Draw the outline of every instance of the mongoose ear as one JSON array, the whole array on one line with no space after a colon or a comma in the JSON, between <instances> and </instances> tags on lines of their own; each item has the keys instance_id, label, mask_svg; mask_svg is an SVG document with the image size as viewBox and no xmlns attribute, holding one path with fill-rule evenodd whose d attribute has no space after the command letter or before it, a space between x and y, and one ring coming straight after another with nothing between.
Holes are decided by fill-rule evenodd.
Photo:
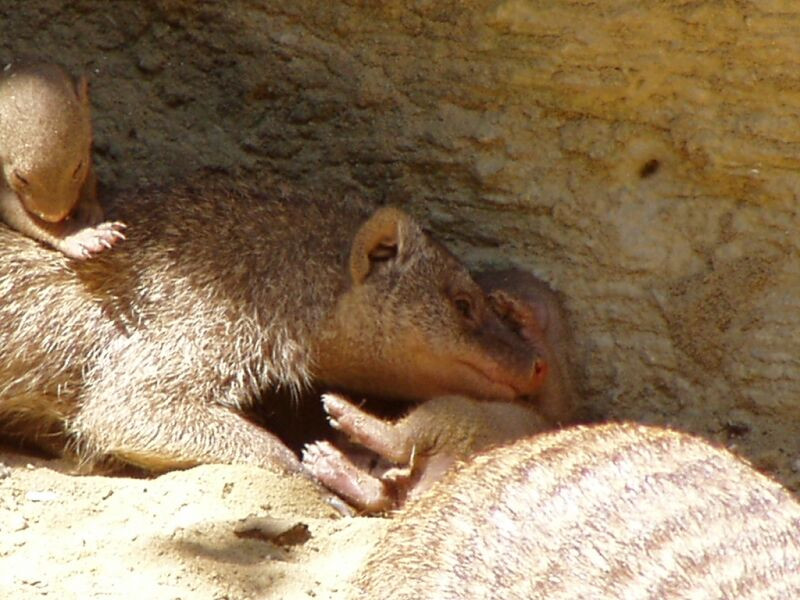
<instances>
[{"instance_id":1,"label":"mongoose ear","mask_svg":"<svg viewBox=\"0 0 800 600\"><path fill-rule=\"evenodd\" d=\"M496 314L509 324L526 339L535 339L537 335L541 336L547 330L549 317L546 305L541 301L519 299L512 294L500 289L491 292L488 297L492 308Z\"/></svg>"},{"instance_id":2,"label":"mongoose ear","mask_svg":"<svg viewBox=\"0 0 800 600\"><path fill-rule=\"evenodd\" d=\"M76 84L76 94L79 101L84 105L89 105L89 100L88 79L85 75L81 75Z\"/></svg>"},{"instance_id":3,"label":"mongoose ear","mask_svg":"<svg viewBox=\"0 0 800 600\"><path fill-rule=\"evenodd\" d=\"M370 273L373 263L393 259L402 245L402 239L406 224L410 218L402 211L392 207L385 207L377 210L360 228L355 236L351 249L349 264L352 281L357 284L362 283Z\"/></svg>"}]
</instances>

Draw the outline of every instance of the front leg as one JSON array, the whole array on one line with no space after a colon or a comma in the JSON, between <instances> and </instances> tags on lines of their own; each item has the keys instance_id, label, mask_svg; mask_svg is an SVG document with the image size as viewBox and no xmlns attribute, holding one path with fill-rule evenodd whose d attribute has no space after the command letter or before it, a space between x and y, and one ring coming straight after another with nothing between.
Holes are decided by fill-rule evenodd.
<instances>
[{"instance_id":1,"label":"front leg","mask_svg":"<svg viewBox=\"0 0 800 600\"><path fill-rule=\"evenodd\" d=\"M368 469L354 463L351 457L326 441L318 441L306 446L303 452L303 465L319 482L343 498L360 511L368 514L382 512L396 507L399 503L399 489L394 487L391 480L384 476L377 476Z\"/></svg>"},{"instance_id":2,"label":"front leg","mask_svg":"<svg viewBox=\"0 0 800 600\"><path fill-rule=\"evenodd\" d=\"M61 223L54 224L51 232L54 239L49 243L68 257L81 260L91 258L104 251L109 250L117 243L126 239L123 233L127 226L123 223L117 221L100 223L96 225L88 226L77 214L70 219Z\"/></svg>"},{"instance_id":3,"label":"front leg","mask_svg":"<svg viewBox=\"0 0 800 600\"><path fill-rule=\"evenodd\" d=\"M379 460L369 464L355 451L338 449L325 442L317 442L308 446L304 452L303 463L308 471L330 489L364 512L374 512L399 507L408 500L417 497L445 474L453 465L491 447L512 442L548 429L549 424L533 406L506 402L483 402L461 397L446 397L434 398L415 407L404 417L394 422L386 421L365 412L342 396L328 394L323 399L323 405L329 415L332 427L346 435L350 441L374 452L378 459L385 459L395 467L387 469Z\"/></svg>"},{"instance_id":4,"label":"front leg","mask_svg":"<svg viewBox=\"0 0 800 600\"><path fill-rule=\"evenodd\" d=\"M274 435L250 422L234 410L196 398L181 398L149 397L145 393L137 398L121 398L97 397L84 399L76 416L67 425L68 432L74 439L81 457L90 463L108 456L153 471L163 471L210 463L245 464L278 469L293 473L301 472L302 468L295 454Z\"/></svg>"},{"instance_id":5,"label":"front leg","mask_svg":"<svg viewBox=\"0 0 800 600\"><path fill-rule=\"evenodd\" d=\"M70 258L85 259L90 258L125 239L124 233L125 225L119 222L92 223L92 219L97 219L98 212L102 219L102 210L96 198L81 197L74 216L56 223L51 223L40 219L28 212L15 192L4 185L0 191L0 218L12 228L29 237L44 243L58 250Z\"/></svg>"},{"instance_id":6,"label":"front leg","mask_svg":"<svg viewBox=\"0 0 800 600\"><path fill-rule=\"evenodd\" d=\"M328 415L328 421L333 428L345 434L350 441L367 449L395 464L407 464L412 461L415 450L416 436L405 426L406 422L402 421L396 423L390 422L365 412L343 396L331 393L323 395L322 400L323 407Z\"/></svg>"}]
</instances>

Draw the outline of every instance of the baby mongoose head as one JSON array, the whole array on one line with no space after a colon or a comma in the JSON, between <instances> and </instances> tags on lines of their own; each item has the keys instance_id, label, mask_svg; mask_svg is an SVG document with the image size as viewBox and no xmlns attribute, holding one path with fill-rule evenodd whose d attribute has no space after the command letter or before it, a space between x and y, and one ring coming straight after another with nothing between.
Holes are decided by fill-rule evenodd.
<instances>
[{"instance_id":1,"label":"baby mongoose head","mask_svg":"<svg viewBox=\"0 0 800 600\"><path fill-rule=\"evenodd\" d=\"M60 66L47 63L15 64L7 65L0 75L0 160L5 180L22 202L25 209L40 219L51 222L61 221L71 213L78 202L81 188L90 171L92 134L87 80L82 76L76 83Z\"/></svg>"},{"instance_id":2,"label":"baby mongoose head","mask_svg":"<svg viewBox=\"0 0 800 600\"><path fill-rule=\"evenodd\" d=\"M360 227L353 241L349 258L349 286L340 296L332 315L328 320L318 348L318 372L320 381L355 392L409 399L422 399L449 394L462 394L484 399L510 399L533 394L542 385L546 371L545 363L525 337L494 311L487 297L462 264L442 246L431 239L411 217L396 208L387 207L378 210Z\"/></svg>"},{"instance_id":3,"label":"baby mongoose head","mask_svg":"<svg viewBox=\"0 0 800 600\"><path fill-rule=\"evenodd\" d=\"M528 271L518 268L500 269L475 274L475 279L489 295L497 312L518 325L521 334L527 338L534 348L546 362L548 367L547 379L542 388L536 396L536 404L541 413L554 423L567 423L572 419L574 409L578 401L576 385L577 378L572 360L575 355L574 342L567 314L559 295L544 282Z\"/></svg>"}]
</instances>

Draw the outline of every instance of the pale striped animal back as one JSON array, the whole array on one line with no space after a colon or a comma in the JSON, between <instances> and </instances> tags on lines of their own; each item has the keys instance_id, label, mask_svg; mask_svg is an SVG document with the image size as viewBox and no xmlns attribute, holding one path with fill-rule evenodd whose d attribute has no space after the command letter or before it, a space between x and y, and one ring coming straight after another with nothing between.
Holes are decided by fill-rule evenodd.
<instances>
[{"instance_id":1,"label":"pale striped animal back","mask_svg":"<svg viewBox=\"0 0 800 600\"><path fill-rule=\"evenodd\" d=\"M737 599L800 598L800 506L788 492L727 451L688 435L664 429L629 424L572 428L527 439L480 455L435 485L424 497L401 512L354 581L358 598L428 599L553 599L726 598Z\"/></svg>"}]
</instances>

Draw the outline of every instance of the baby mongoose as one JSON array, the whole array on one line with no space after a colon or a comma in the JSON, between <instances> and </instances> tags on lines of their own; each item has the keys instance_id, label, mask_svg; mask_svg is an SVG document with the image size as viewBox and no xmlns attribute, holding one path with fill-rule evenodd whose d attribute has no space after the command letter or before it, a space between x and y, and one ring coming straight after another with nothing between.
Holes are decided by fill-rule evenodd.
<instances>
[{"instance_id":1,"label":"baby mongoose","mask_svg":"<svg viewBox=\"0 0 800 600\"><path fill-rule=\"evenodd\" d=\"M303 464L315 478L363 514L376 513L398 508L422 495L459 460L465 460L481 451L552 428L552 424L529 402L479 401L461 396L446 396L434 398L416 406L404 417L394 422L389 422L364 411L339 394L325 394L323 404L333 427L347 436L351 443L363 446L333 444L328 441L320 441L307 445L303 453Z\"/></svg>"},{"instance_id":2,"label":"baby mongoose","mask_svg":"<svg viewBox=\"0 0 800 600\"><path fill-rule=\"evenodd\" d=\"M256 187L205 177L172 189L150 188L112 199L108 213L115 219L138 223L128 242L89 261L69 261L10 230L0 229L0 416L16 433L33 437L63 432L85 462L109 456L154 470L211 462L241 462L301 469L296 456L275 436L245 419L239 411L279 388L300 392L310 387L405 399L423 399L450 394L508 400L533 394L541 387L546 366L528 342L497 313L464 267L405 213L389 206L375 210L359 202L305 194L268 181Z\"/></svg>"},{"instance_id":3,"label":"baby mongoose","mask_svg":"<svg viewBox=\"0 0 800 600\"><path fill-rule=\"evenodd\" d=\"M610 424L590 427L581 426L535 436L475 457L440 480L422 498L403 509L355 577L353 598L406 600L424 598L508 600L730 598L759 600L800 598L800 507L788 492L728 452L684 433L633 424Z\"/></svg>"},{"instance_id":4,"label":"baby mongoose","mask_svg":"<svg viewBox=\"0 0 800 600\"><path fill-rule=\"evenodd\" d=\"M412 409L404 418L390 422L369 414L340 395L328 394L322 400L331 425L372 454L352 445L339 447L327 441L316 442L305 447L303 463L320 481L364 513L377 512L398 507L421 494L445 473L453 463L493 446L510 443L571 419L575 393L569 357L571 340L558 297L546 284L528 272L520 269L507 269L500 271L487 271L474 275L500 313L506 315L548 365L548 373L540 390L524 403L484 402L457 396L435 398Z\"/></svg>"},{"instance_id":5,"label":"baby mongoose","mask_svg":"<svg viewBox=\"0 0 800 600\"><path fill-rule=\"evenodd\" d=\"M11 63L0 72L0 164L3 170L0 179L0 217L7 225L76 259L90 258L124 238L124 225L119 222L102 222L103 211L96 196L96 185L91 156L92 134L87 80L83 76L76 82L58 65L47 63Z\"/></svg>"}]
</instances>

